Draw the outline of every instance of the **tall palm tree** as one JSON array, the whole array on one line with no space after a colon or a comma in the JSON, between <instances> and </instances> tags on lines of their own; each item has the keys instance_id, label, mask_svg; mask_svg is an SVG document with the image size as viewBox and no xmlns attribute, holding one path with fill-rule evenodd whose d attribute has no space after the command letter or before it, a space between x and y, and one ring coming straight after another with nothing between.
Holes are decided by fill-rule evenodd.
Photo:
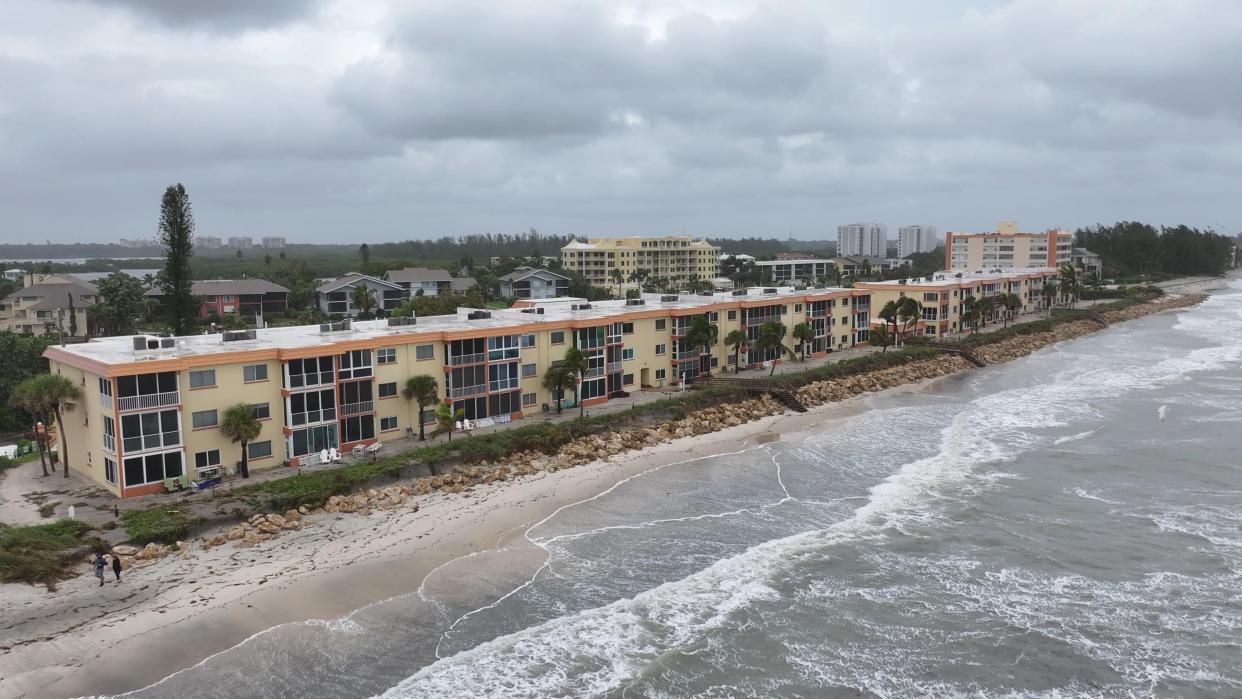
<instances>
[{"instance_id":1,"label":"tall palm tree","mask_svg":"<svg viewBox=\"0 0 1242 699\"><path fill-rule=\"evenodd\" d=\"M64 414L73 411L82 397L82 392L71 380L59 374L45 374L33 377L34 385L29 389L45 412L53 414L61 440L61 456L63 477L68 478L69 453L67 432L65 428Z\"/></svg>"},{"instance_id":2,"label":"tall palm tree","mask_svg":"<svg viewBox=\"0 0 1242 699\"><path fill-rule=\"evenodd\" d=\"M978 299L972 295L964 297L962 302L961 321L963 326L969 323L973 332L977 327L977 321L979 310Z\"/></svg>"},{"instance_id":3,"label":"tall palm tree","mask_svg":"<svg viewBox=\"0 0 1242 699\"><path fill-rule=\"evenodd\" d=\"M440 403L435 410L437 425L432 434L433 437L443 434L448 434L448 442L451 443L452 435L457 423L464 419L464 409L460 408L454 409L450 403Z\"/></svg>"},{"instance_id":4,"label":"tall palm tree","mask_svg":"<svg viewBox=\"0 0 1242 699\"><path fill-rule=\"evenodd\" d=\"M740 372L740 354L741 348L747 344L748 340L746 332L740 329L736 329L729 332L724 339L724 343L733 348L734 357L735 373Z\"/></svg>"},{"instance_id":5,"label":"tall palm tree","mask_svg":"<svg viewBox=\"0 0 1242 699\"><path fill-rule=\"evenodd\" d=\"M997 303L1005 310L1004 321L1004 328L1014 315L1016 309L1020 308L1022 304L1019 296L1011 292L1004 292L996 296Z\"/></svg>"},{"instance_id":6,"label":"tall palm tree","mask_svg":"<svg viewBox=\"0 0 1242 699\"><path fill-rule=\"evenodd\" d=\"M1069 264L1065 264L1058 268L1062 292L1066 298L1071 308L1075 305L1076 297L1080 290L1080 284L1078 274L1078 270L1073 266Z\"/></svg>"},{"instance_id":7,"label":"tall palm tree","mask_svg":"<svg viewBox=\"0 0 1242 699\"><path fill-rule=\"evenodd\" d=\"M711 354L711 349L719 340L719 328L709 320L706 315L697 315L692 318L684 340L688 345L700 347L707 352Z\"/></svg>"},{"instance_id":8,"label":"tall palm tree","mask_svg":"<svg viewBox=\"0 0 1242 699\"><path fill-rule=\"evenodd\" d=\"M241 453L240 470L242 478L249 478L248 461L248 444L258 437L262 426L257 417L253 406L245 403L239 403L226 409L221 418L219 428L221 435L235 443L240 443Z\"/></svg>"},{"instance_id":9,"label":"tall palm tree","mask_svg":"<svg viewBox=\"0 0 1242 699\"><path fill-rule=\"evenodd\" d=\"M45 456L43 435L39 433L39 428L48 412L42 395L36 392L39 376L28 379L14 387L10 400L12 405L31 414L35 421L33 428L36 445L39 451L42 473L45 477L49 475L47 461Z\"/></svg>"},{"instance_id":10,"label":"tall palm tree","mask_svg":"<svg viewBox=\"0 0 1242 699\"><path fill-rule=\"evenodd\" d=\"M869 341L872 345L878 345L882 347L882 354L886 352L887 348L891 342L891 338L888 331L887 325L881 324L870 330Z\"/></svg>"},{"instance_id":11,"label":"tall palm tree","mask_svg":"<svg viewBox=\"0 0 1242 699\"><path fill-rule=\"evenodd\" d=\"M1057 284L1055 280L1046 279L1040 293L1046 307L1048 318L1050 316L1058 294Z\"/></svg>"},{"instance_id":12,"label":"tall palm tree","mask_svg":"<svg viewBox=\"0 0 1242 699\"><path fill-rule=\"evenodd\" d=\"M802 363L806 361L806 345L813 339L813 331L810 324L806 322L801 322L793 326L792 331L792 337L797 340Z\"/></svg>"},{"instance_id":13,"label":"tall palm tree","mask_svg":"<svg viewBox=\"0 0 1242 699\"><path fill-rule=\"evenodd\" d=\"M624 280L624 275L619 268L613 268L609 270L609 277L612 282L617 285L617 298L622 298L623 294L621 289L621 285Z\"/></svg>"},{"instance_id":14,"label":"tall palm tree","mask_svg":"<svg viewBox=\"0 0 1242 699\"><path fill-rule=\"evenodd\" d=\"M793 351L784 344L784 339L787 334L787 329L785 325L775 322L768 322L762 326L759 338L755 341L754 345L765 354L770 350L777 350L777 359L783 353L793 356ZM770 376L774 375L776 361L772 362Z\"/></svg>"},{"instance_id":15,"label":"tall palm tree","mask_svg":"<svg viewBox=\"0 0 1242 699\"><path fill-rule=\"evenodd\" d=\"M407 401L414 400L418 408L419 440L425 441L425 430L422 418L425 408L438 402L438 390L436 381L432 376L421 375L408 378L401 394Z\"/></svg>"},{"instance_id":16,"label":"tall palm tree","mask_svg":"<svg viewBox=\"0 0 1242 699\"><path fill-rule=\"evenodd\" d=\"M576 376L562 364L558 363L551 366L545 374L542 380L542 386L555 396L556 404L556 413L561 414L563 407L563 398L566 391L576 388L577 382Z\"/></svg>"},{"instance_id":17,"label":"tall palm tree","mask_svg":"<svg viewBox=\"0 0 1242 699\"><path fill-rule=\"evenodd\" d=\"M898 319L900 312L900 301L896 300L889 300L881 309L877 315L884 320L891 326L890 339L897 336Z\"/></svg>"},{"instance_id":18,"label":"tall palm tree","mask_svg":"<svg viewBox=\"0 0 1242 699\"><path fill-rule=\"evenodd\" d=\"M911 325L921 319L923 308L922 304L916 299L912 297L902 297L898 303L897 318L902 322L903 336L908 335Z\"/></svg>"},{"instance_id":19,"label":"tall palm tree","mask_svg":"<svg viewBox=\"0 0 1242 699\"><path fill-rule=\"evenodd\" d=\"M370 288L365 285L355 286L352 293L352 303L354 307L364 314L369 313L371 309L375 307L376 303L375 297Z\"/></svg>"},{"instance_id":20,"label":"tall palm tree","mask_svg":"<svg viewBox=\"0 0 1242 699\"><path fill-rule=\"evenodd\" d=\"M566 353L560 364L576 378L574 389L575 401L579 406L580 410L580 417L584 416L584 407L580 398L580 387L585 375L589 369L589 362L585 354L578 347L570 347Z\"/></svg>"}]
</instances>

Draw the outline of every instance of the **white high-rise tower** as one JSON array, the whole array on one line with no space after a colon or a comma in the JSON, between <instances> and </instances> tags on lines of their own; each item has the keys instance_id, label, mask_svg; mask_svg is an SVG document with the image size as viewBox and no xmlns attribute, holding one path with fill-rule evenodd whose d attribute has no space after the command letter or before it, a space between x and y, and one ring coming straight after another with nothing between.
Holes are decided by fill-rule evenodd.
<instances>
[{"instance_id":1,"label":"white high-rise tower","mask_svg":"<svg viewBox=\"0 0 1242 699\"><path fill-rule=\"evenodd\" d=\"M887 225L880 223L858 223L838 226L838 238L837 255L841 257L863 255L884 258L886 253L887 241Z\"/></svg>"},{"instance_id":2,"label":"white high-rise tower","mask_svg":"<svg viewBox=\"0 0 1242 699\"><path fill-rule=\"evenodd\" d=\"M938 243L937 230L934 225L915 225L903 226L899 228L898 243L898 258L907 258L910 254L932 252Z\"/></svg>"}]
</instances>

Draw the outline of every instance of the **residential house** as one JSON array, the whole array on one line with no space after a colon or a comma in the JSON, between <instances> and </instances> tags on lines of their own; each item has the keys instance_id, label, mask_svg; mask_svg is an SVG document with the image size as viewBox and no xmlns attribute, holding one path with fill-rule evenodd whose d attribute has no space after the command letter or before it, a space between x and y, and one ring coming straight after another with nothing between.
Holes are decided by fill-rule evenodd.
<instances>
[{"instance_id":1,"label":"residential house","mask_svg":"<svg viewBox=\"0 0 1242 699\"><path fill-rule=\"evenodd\" d=\"M500 295L506 298L529 299L543 299L569 296L569 277L546 270L528 267L520 267L512 272L500 277Z\"/></svg>"},{"instance_id":2,"label":"residential house","mask_svg":"<svg viewBox=\"0 0 1242 699\"><path fill-rule=\"evenodd\" d=\"M195 280L192 285L192 293L202 299L198 315L203 318L222 316L231 313L239 313L249 315L284 312L288 307L288 289L280 285L261 279L250 278L235 280ZM145 296L160 299L165 295L163 289L158 286L145 292Z\"/></svg>"},{"instance_id":3,"label":"residential house","mask_svg":"<svg viewBox=\"0 0 1242 699\"><path fill-rule=\"evenodd\" d=\"M386 279L407 291L407 296L434 296L451 289L452 278L449 272L444 269L419 267L413 267L397 270L391 270L386 273Z\"/></svg>"},{"instance_id":4,"label":"residential house","mask_svg":"<svg viewBox=\"0 0 1242 699\"><path fill-rule=\"evenodd\" d=\"M68 335L74 327L78 336L85 336L88 331L87 309L98 302L98 291L95 285L66 275L28 275L28 284L0 300L0 330L6 330L22 334L42 335L50 329L52 333L63 332ZM71 305L74 318L69 317Z\"/></svg>"},{"instance_id":5,"label":"residential house","mask_svg":"<svg viewBox=\"0 0 1242 699\"><path fill-rule=\"evenodd\" d=\"M323 284L317 290L318 304L322 312L330 316L355 318L360 311L354 305L355 288L363 287L368 288L375 303L372 312L396 310L408 296L408 292L397 283L363 274L351 272L341 277Z\"/></svg>"}]
</instances>

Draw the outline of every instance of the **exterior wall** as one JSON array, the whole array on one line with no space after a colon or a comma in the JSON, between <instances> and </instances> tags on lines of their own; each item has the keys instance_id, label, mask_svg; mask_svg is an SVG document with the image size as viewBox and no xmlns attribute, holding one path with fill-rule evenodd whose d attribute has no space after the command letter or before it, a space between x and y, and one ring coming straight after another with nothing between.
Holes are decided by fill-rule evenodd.
<instances>
[{"instance_id":1,"label":"exterior wall","mask_svg":"<svg viewBox=\"0 0 1242 699\"><path fill-rule=\"evenodd\" d=\"M57 310L41 311L31 310L11 305L7 301L0 304L0 331L9 331L21 334L40 336L46 334L45 323L50 322L55 326L57 322ZM74 313L77 319L78 336L85 336L87 328L87 309L76 306ZM64 315L61 324L65 333L69 334L69 318L67 309L62 309ZM44 313L44 317L39 316Z\"/></svg>"},{"instance_id":2,"label":"exterior wall","mask_svg":"<svg viewBox=\"0 0 1242 699\"><path fill-rule=\"evenodd\" d=\"M252 405L268 402L271 417L261 421L262 429L255 442L271 441L272 456L249 460L250 470L262 470L283 463L286 458L284 436L282 432L284 421L284 404L281 392L281 363L274 361L256 361L215 366L216 386L208 388L190 388L189 369L179 373L178 383L181 390L183 442L185 446L186 472L195 479L195 453L219 449L221 466L228 472L233 472L241 458L240 445L223 437L218 426L194 429L192 419L193 412L216 409L218 421L229 407L241 403ZM245 383L243 366L261 364L267 367L267 380Z\"/></svg>"},{"instance_id":3,"label":"exterior wall","mask_svg":"<svg viewBox=\"0 0 1242 699\"><path fill-rule=\"evenodd\" d=\"M913 254L930 252L934 250L938 241L935 227L926 225L912 225L899 228L898 237L898 258L905 258Z\"/></svg>"},{"instance_id":4,"label":"exterior wall","mask_svg":"<svg viewBox=\"0 0 1242 699\"><path fill-rule=\"evenodd\" d=\"M774 283L791 282L799 282L809 279L816 280L829 275L829 270L837 271L838 267L834 260L778 260L757 262L756 266L764 270L764 277Z\"/></svg>"},{"instance_id":5,"label":"exterior wall","mask_svg":"<svg viewBox=\"0 0 1242 699\"><path fill-rule=\"evenodd\" d=\"M701 280L709 280L718 277L720 248L688 237L672 236L659 238L611 238L591 239L588 249L572 243L561 249L561 260L563 268L581 273L593 284L603 286L611 285L610 270L619 269L626 281L635 270L645 270L653 277L665 277L678 282L687 282L693 276Z\"/></svg>"},{"instance_id":6,"label":"exterior wall","mask_svg":"<svg viewBox=\"0 0 1242 699\"><path fill-rule=\"evenodd\" d=\"M910 331L916 335L941 336L945 334L962 331L963 304L967 297L984 298L1004 292L1016 293L1023 301L1023 306L1016 313L1028 313L1041 309L1043 304L1040 292L1047 280L1058 276L1055 272L1028 273L962 280L954 283L930 284L881 282L858 283L856 286L870 290L872 294L872 324L884 323L877 315L886 303L910 296L924 304L924 319L911 326ZM927 311L934 307L937 313L929 317Z\"/></svg>"},{"instance_id":7,"label":"exterior wall","mask_svg":"<svg viewBox=\"0 0 1242 699\"><path fill-rule=\"evenodd\" d=\"M74 382L82 392L83 398L72 412L65 413L65 425L56 428L63 429L69 445L68 463L71 469L90 478L115 495L121 495L118 475L118 484L109 483L105 478L105 458L113 459L119 465L115 451L119 446L119 438L111 450L105 449L103 434L103 416L115 417L114 408L101 405L98 377L85 370L52 360L49 364L50 373L62 375ZM57 433L56 448L62 461L67 461L61 449L61 438Z\"/></svg>"},{"instance_id":8,"label":"exterior wall","mask_svg":"<svg viewBox=\"0 0 1242 699\"><path fill-rule=\"evenodd\" d=\"M353 290L356 286L363 285L370 289L375 299L376 303L374 310L391 310L401 305L410 292L399 287L395 288L377 283L367 279L355 281L332 292L325 293L321 292L317 294L320 310L327 315L343 315L347 317L356 317L359 311L354 307L352 298ZM337 292L344 293L345 312L328 310L334 306L330 295ZM386 292L390 298L385 298Z\"/></svg>"},{"instance_id":9,"label":"exterior wall","mask_svg":"<svg viewBox=\"0 0 1242 699\"><path fill-rule=\"evenodd\" d=\"M876 223L863 223L838 226L838 239L837 256L841 257L850 256L862 256L885 257L887 242L887 225Z\"/></svg>"},{"instance_id":10,"label":"exterior wall","mask_svg":"<svg viewBox=\"0 0 1242 699\"><path fill-rule=\"evenodd\" d=\"M1053 231L1042 233L985 233L979 234L947 233L945 244L945 270L979 270L995 268L1056 267L1070 263L1072 251L1072 234L1066 231Z\"/></svg>"}]
</instances>

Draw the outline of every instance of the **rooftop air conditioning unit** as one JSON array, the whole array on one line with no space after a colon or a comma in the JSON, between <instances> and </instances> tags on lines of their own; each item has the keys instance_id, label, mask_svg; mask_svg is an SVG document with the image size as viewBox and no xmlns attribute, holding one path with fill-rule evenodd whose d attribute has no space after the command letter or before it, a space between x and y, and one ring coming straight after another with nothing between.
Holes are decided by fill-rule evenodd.
<instances>
[{"instance_id":1,"label":"rooftop air conditioning unit","mask_svg":"<svg viewBox=\"0 0 1242 699\"><path fill-rule=\"evenodd\" d=\"M175 338L170 337L166 338L161 338L160 343L161 347L166 349L169 348L173 348L176 346L176 342Z\"/></svg>"},{"instance_id":2,"label":"rooftop air conditioning unit","mask_svg":"<svg viewBox=\"0 0 1242 699\"><path fill-rule=\"evenodd\" d=\"M763 288L763 293L766 294L774 294L778 293L778 289L773 287Z\"/></svg>"},{"instance_id":3,"label":"rooftop air conditioning unit","mask_svg":"<svg viewBox=\"0 0 1242 699\"><path fill-rule=\"evenodd\" d=\"M532 307L528 308L525 308L521 310L522 313L537 314L544 314L546 310L542 307Z\"/></svg>"},{"instance_id":4,"label":"rooftop air conditioning unit","mask_svg":"<svg viewBox=\"0 0 1242 699\"><path fill-rule=\"evenodd\" d=\"M400 316L398 317L391 317L387 319L387 327L396 327L411 326L416 324L417 320L415 317Z\"/></svg>"},{"instance_id":5,"label":"rooftop air conditioning unit","mask_svg":"<svg viewBox=\"0 0 1242 699\"><path fill-rule=\"evenodd\" d=\"M748 289L737 289L732 292L732 296L744 296L748 294Z\"/></svg>"},{"instance_id":6,"label":"rooftop air conditioning unit","mask_svg":"<svg viewBox=\"0 0 1242 699\"><path fill-rule=\"evenodd\" d=\"M254 330L241 330L237 331L226 331L223 335L223 341L228 342L249 340L253 340L257 338L257 332Z\"/></svg>"},{"instance_id":7,"label":"rooftop air conditioning unit","mask_svg":"<svg viewBox=\"0 0 1242 699\"><path fill-rule=\"evenodd\" d=\"M319 324L319 333L325 333L330 332L332 328L331 324L325 323L323 324Z\"/></svg>"},{"instance_id":8,"label":"rooftop air conditioning unit","mask_svg":"<svg viewBox=\"0 0 1242 699\"><path fill-rule=\"evenodd\" d=\"M641 306L645 305L645 301L640 298L632 298L626 300L626 306Z\"/></svg>"},{"instance_id":9,"label":"rooftop air conditioning unit","mask_svg":"<svg viewBox=\"0 0 1242 699\"><path fill-rule=\"evenodd\" d=\"M133 348L134 352L145 351L148 349L154 349L158 347L158 342L152 339L157 345L154 347L149 347L148 342L149 338L145 336L136 336L132 338L133 342Z\"/></svg>"},{"instance_id":10,"label":"rooftop air conditioning unit","mask_svg":"<svg viewBox=\"0 0 1242 699\"><path fill-rule=\"evenodd\" d=\"M899 280L899 284L902 285L908 284L907 283L907 279L903 278Z\"/></svg>"},{"instance_id":11,"label":"rooftop air conditioning unit","mask_svg":"<svg viewBox=\"0 0 1242 699\"><path fill-rule=\"evenodd\" d=\"M592 304L588 303L581 304L571 304L571 310L589 310L592 308Z\"/></svg>"},{"instance_id":12,"label":"rooftop air conditioning unit","mask_svg":"<svg viewBox=\"0 0 1242 699\"><path fill-rule=\"evenodd\" d=\"M669 295L663 295L659 298L661 303L670 303L679 301L679 296L675 294Z\"/></svg>"},{"instance_id":13,"label":"rooftop air conditioning unit","mask_svg":"<svg viewBox=\"0 0 1242 699\"><path fill-rule=\"evenodd\" d=\"M466 316L468 320L490 319L492 315L490 311L480 310L472 311Z\"/></svg>"}]
</instances>

